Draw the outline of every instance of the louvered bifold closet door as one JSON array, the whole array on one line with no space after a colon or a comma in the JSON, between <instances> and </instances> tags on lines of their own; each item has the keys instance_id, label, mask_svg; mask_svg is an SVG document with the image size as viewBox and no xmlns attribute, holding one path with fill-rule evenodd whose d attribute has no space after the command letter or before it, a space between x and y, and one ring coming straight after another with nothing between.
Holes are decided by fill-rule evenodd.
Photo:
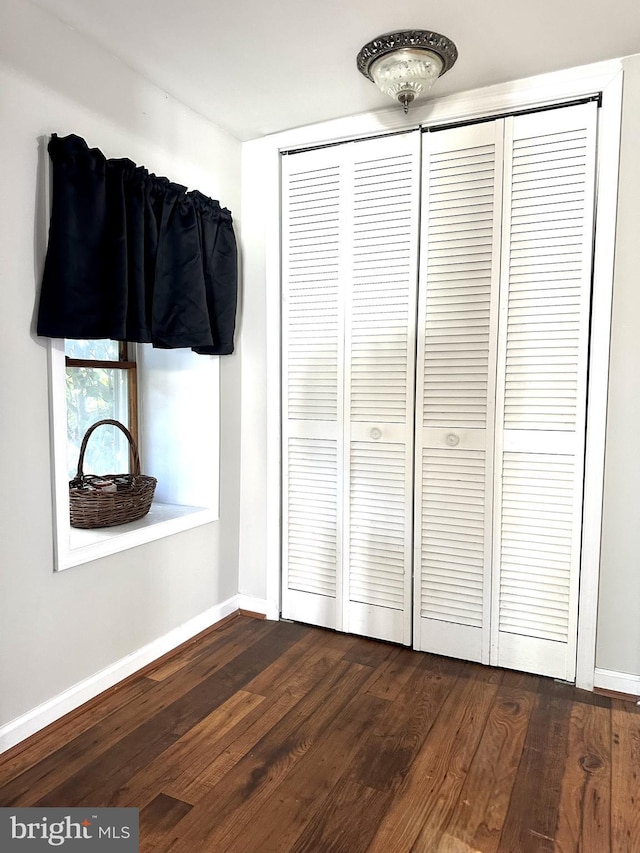
<instances>
[{"instance_id":1,"label":"louvered bifold closet door","mask_svg":"<svg viewBox=\"0 0 640 853\"><path fill-rule=\"evenodd\" d=\"M406 644L411 644L412 596L413 435L415 348L420 177L420 132L415 132L359 142L351 146L352 155L350 185L351 207L349 270L345 324L345 443L344 476L347 517L344 539L344 579L345 631Z\"/></svg>"},{"instance_id":2,"label":"louvered bifold closet door","mask_svg":"<svg viewBox=\"0 0 640 853\"><path fill-rule=\"evenodd\" d=\"M343 302L341 277L344 271L345 169L339 147L282 157L283 357L283 547L282 616L331 628L342 628L341 573L342 500L341 471L343 416L342 389L343 377Z\"/></svg>"},{"instance_id":3,"label":"louvered bifold closet door","mask_svg":"<svg viewBox=\"0 0 640 853\"><path fill-rule=\"evenodd\" d=\"M507 119L505 141L505 183L497 406L492 663L573 681L575 670L586 408L586 395L592 255L597 104L591 103Z\"/></svg>"},{"instance_id":4,"label":"louvered bifold closet door","mask_svg":"<svg viewBox=\"0 0 640 853\"><path fill-rule=\"evenodd\" d=\"M354 142L283 156L283 617L407 644L411 641L411 581L413 406L420 172L420 132Z\"/></svg>"},{"instance_id":5,"label":"louvered bifold closet door","mask_svg":"<svg viewBox=\"0 0 640 853\"><path fill-rule=\"evenodd\" d=\"M418 342L415 480L416 487L414 624L416 649L488 663L491 589L490 579L495 381L501 209L502 121L493 122L423 134L423 197Z\"/></svg>"}]
</instances>

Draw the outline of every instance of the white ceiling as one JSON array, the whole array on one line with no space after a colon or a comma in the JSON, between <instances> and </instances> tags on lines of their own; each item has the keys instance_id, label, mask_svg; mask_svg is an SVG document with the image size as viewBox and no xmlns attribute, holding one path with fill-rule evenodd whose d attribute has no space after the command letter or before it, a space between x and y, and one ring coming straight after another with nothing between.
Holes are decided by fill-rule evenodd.
<instances>
[{"instance_id":1,"label":"white ceiling","mask_svg":"<svg viewBox=\"0 0 640 853\"><path fill-rule=\"evenodd\" d=\"M169 93L242 141L298 126L390 106L392 102L356 70L355 56L363 44L382 33L397 29L420 28L444 33L457 44L460 59L451 71L437 83L433 93L439 96L556 70L640 52L640 3L636 0L446 0L427 5L423 0L402 0L398 7L386 0L110 0L37 0L38 4L95 41Z\"/></svg>"}]
</instances>

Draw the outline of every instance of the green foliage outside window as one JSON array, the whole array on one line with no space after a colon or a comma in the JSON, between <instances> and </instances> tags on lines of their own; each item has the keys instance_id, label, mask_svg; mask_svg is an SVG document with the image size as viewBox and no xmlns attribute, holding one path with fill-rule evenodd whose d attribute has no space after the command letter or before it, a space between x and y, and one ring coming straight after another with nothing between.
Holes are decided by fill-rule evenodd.
<instances>
[{"instance_id":1,"label":"green foliage outside window","mask_svg":"<svg viewBox=\"0 0 640 853\"><path fill-rule=\"evenodd\" d=\"M99 419L113 418L128 426L127 371L99 366L87 366L67 366L66 373L67 435L67 458L70 478L75 477L82 440L88 428ZM94 432L88 443L84 464L84 473L122 473L128 470L128 443L120 430L111 426L104 426ZM65 346L66 356L76 359L105 360L118 361L118 345L116 341L67 341Z\"/></svg>"}]
</instances>

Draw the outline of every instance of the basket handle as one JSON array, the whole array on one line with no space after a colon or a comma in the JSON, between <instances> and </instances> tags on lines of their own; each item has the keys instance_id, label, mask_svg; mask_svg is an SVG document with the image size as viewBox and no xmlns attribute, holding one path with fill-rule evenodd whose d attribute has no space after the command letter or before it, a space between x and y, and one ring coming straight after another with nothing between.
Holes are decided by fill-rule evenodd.
<instances>
[{"instance_id":1,"label":"basket handle","mask_svg":"<svg viewBox=\"0 0 640 853\"><path fill-rule=\"evenodd\" d=\"M123 424L116 420L112 419L104 419L95 423L88 428L83 438L81 446L77 470L76 478L84 478L83 466L85 453L88 441L91 435L95 429L102 425L112 425L117 427L124 433L128 440L130 447L131 459L133 463L133 468L132 472L133 476L140 476L140 460L138 451L134 440L130 432Z\"/></svg>"}]
</instances>

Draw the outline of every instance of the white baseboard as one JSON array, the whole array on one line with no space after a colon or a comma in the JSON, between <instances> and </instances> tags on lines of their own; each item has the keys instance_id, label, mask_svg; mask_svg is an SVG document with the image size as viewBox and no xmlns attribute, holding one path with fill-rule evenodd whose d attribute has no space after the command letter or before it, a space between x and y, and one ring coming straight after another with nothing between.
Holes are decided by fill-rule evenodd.
<instances>
[{"instance_id":1,"label":"white baseboard","mask_svg":"<svg viewBox=\"0 0 640 853\"><path fill-rule=\"evenodd\" d=\"M264 614L267 620L279 620L280 616L279 610L276 604L265 599L255 597L242 594L239 594L237 598L238 602L238 609L255 613Z\"/></svg>"},{"instance_id":2,"label":"white baseboard","mask_svg":"<svg viewBox=\"0 0 640 853\"><path fill-rule=\"evenodd\" d=\"M640 677L639 675L596 668L594 674L594 686L599 688L621 693L628 694L632 696L640 696Z\"/></svg>"},{"instance_id":3,"label":"white baseboard","mask_svg":"<svg viewBox=\"0 0 640 853\"><path fill-rule=\"evenodd\" d=\"M240 596L234 596L213 607L166 634L73 686L65 691L8 723L0 728L0 754L96 696L213 625L242 607L248 609L255 609L239 603Z\"/></svg>"}]
</instances>

